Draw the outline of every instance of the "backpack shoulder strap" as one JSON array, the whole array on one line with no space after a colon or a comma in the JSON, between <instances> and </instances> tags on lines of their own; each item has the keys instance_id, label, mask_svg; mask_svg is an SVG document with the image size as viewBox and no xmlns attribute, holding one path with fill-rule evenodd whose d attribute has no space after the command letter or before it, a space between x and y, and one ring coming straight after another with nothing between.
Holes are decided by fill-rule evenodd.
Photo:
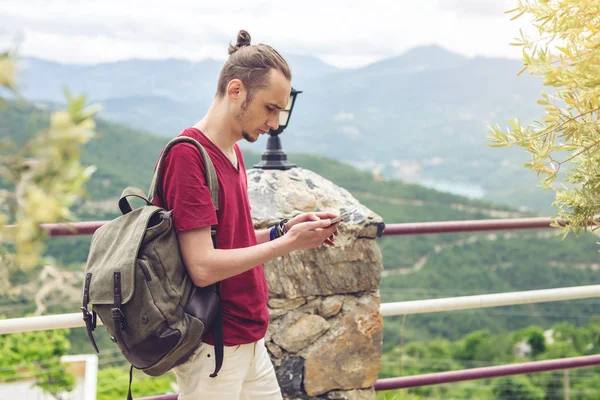
<instances>
[{"instance_id":1,"label":"backpack shoulder strap","mask_svg":"<svg viewBox=\"0 0 600 400\"><path fill-rule=\"evenodd\" d=\"M200 152L205 166L205 177L211 196L215 210L219 210L218 193L219 189L218 180L214 166L210 157L202 145L196 140L187 136L178 136L170 141L165 147L158 161L149 191L148 199L151 203L156 198L160 178L162 165L168 151L177 144L182 143L189 143L195 145ZM223 319L221 305L219 302L216 322L213 330L213 334L215 342L215 371L209 376L216 377L222 366L224 357L224 343L222 323ZM213 242L214 248L217 248L216 237L216 226L211 226L211 237ZM215 289L220 295L220 282L215 283Z\"/></svg>"},{"instance_id":2,"label":"backpack shoulder strap","mask_svg":"<svg viewBox=\"0 0 600 400\"><path fill-rule=\"evenodd\" d=\"M157 194L158 186L162 173L161 169L165 158L170 149L177 144L182 143L189 143L195 145L201 154L205 168L205 177L211 196L211 197L215 210L219 209L218 195L219 189L218 181L215 169L211 159L204 147L196 140L187 136L179 136L169 141L164 149L158 161L149 191L148 198L150 202L153 202Z\"/></svg>"}]
</instances>

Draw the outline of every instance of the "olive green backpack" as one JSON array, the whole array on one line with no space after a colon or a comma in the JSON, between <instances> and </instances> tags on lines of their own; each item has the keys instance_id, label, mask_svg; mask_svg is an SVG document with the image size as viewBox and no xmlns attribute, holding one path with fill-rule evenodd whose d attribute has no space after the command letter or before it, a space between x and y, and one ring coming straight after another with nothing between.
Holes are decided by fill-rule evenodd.
<instances>
[{"instance_id":1,"label":"olive green backpack","mask_svg":"<svg viewBox=\"0 0 600 400\"><path fill-rule=\"evenodd\" d=\"M212 161L203 147L193 138L181 136L169 141L160 157L150 188L148 198L139 188L129 187L124 190L119 201L119 207L123 215L105 224L94 233L87 261L81 308L89 337L96 351L99 352L92 333L96 326L96 317L100 319L126 359L131 363L128 399L131 399L131 378L134 367L152 376L159 376L187 360L198 347L206 333L212 331L215 339L216 367L211 377L215 377L222 366L223 352L222 317L218 295L219 283L201 288L194 285L188 274L180 253L176 234L171 217L171 212L152 204L159 186L161 169L165 156L174 145L184 142L194 144L201 153L204 163L207 182L215 209L218 210L218 181ZM128 200L131 196L141 198L146 205L133 210ZM210 232L216 249L216 227L212 226Z\"/></svg>"}]
</instances>

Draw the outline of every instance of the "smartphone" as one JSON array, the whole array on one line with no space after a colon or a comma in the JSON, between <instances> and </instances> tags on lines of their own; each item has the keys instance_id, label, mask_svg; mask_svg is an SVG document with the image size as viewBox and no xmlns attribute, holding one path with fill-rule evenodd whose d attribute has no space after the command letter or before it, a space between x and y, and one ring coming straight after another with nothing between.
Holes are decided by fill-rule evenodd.
<instances>
[{"instance_id":1,"label":"smartphone","mask_svg":"<svg viewBox=\"0 0 600 400\"><path fill-rule=\"evenodd\" d=\"M341 220L346 218L356 212L358 210L355 208L343 213L340 215L332 219L330 225L334 224Z\"/></svg>"}]
</instances>

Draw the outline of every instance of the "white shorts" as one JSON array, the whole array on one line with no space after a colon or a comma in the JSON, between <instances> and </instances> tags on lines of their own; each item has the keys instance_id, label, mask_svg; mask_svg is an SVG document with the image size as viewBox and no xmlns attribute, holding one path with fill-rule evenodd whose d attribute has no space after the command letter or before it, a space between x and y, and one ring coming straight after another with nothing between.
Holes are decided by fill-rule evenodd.
<instances>
[{"instance_id":1,"label":"white shorts","mask_svg":"<svg viewBox=\"0 0 600 400\"><path fill-rule=\"evenodd\" d=\"M224 358L223 365L217 377L213 378L208 376L215 370L215 357L214 346L204 343L193 353L189 360L173 369L180 389L179 400L282 400L281 392L276 378L274 369L266 348L264 338L257 342L224 348Z\"/></svg>"}]
</instances>

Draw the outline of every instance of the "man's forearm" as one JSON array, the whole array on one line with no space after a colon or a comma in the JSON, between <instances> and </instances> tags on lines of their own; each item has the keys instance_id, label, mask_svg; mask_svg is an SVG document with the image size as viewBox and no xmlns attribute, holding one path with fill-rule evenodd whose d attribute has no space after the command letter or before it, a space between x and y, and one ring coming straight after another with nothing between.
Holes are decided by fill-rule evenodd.
<instances>
[{"instance_id":1,"label":"man's forearm","mask_svg":"<svg viewBox=\"0 0 600 400\"><path fill-rule=\"evenodd\" d=\"M272 240L267 240L269 230L258 231L258 236L263 242L256 245L243 248L229 249L215 249L212 243L209 226L182 232L178 235L179 244L186 266L194 284L202 287L238 275L266 262L289 253L294 250L314 248L327 242L331 236L335 234L339 223L330 224L329 219L309 221L299 223L286 230L286 235Z\"/></svg>"},{"instance_id":2,"label":"man's forearm","mask_svg":"<svg viewBox=\"0 0 600 400\"><path fill-rule=\"evenodd\" d=\"M285 255L294 249L282 238L278 240L275 240L249 247L234 249L211 249L205 253L201 264L189 265L190 273L194 282L198 286L207 286L247 271L257 266L273 259Z\"/></svg>"},{"instance_id":3,"label":"man's forearm","mask_svg":"<svg viewBox=\"0 0 600 400\"><path fill-rule=\"evenodd\" d=\"M265 229L255 230L256 240L257 238L257 243L260 244L265 243L270 241L270 227L269 229Z\"/></svg>"}]
</instances>

